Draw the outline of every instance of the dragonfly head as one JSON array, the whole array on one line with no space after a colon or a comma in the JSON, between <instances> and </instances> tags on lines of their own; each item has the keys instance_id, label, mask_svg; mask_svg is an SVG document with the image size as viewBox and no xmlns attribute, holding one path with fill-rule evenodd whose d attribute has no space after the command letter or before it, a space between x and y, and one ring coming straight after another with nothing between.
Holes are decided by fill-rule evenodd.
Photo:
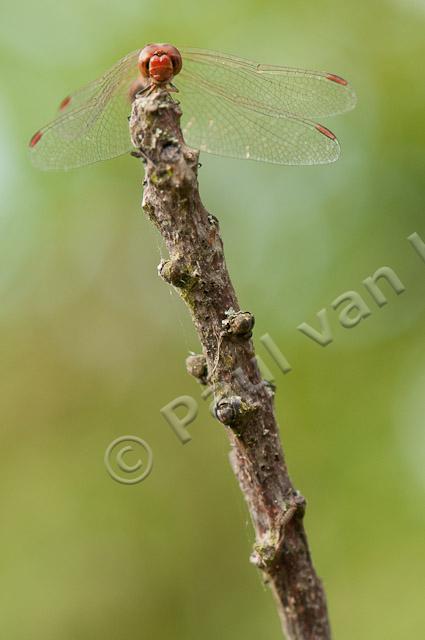
<instances>
[{"instance_id":1,"label":"dragonfly head","mask_svg":"<svg viewBox=\"0 0 425 640\"><path fill-rule=\"evenodd\" d=\"M149 44L142 49L139 55L138 64L141 75L146 78L150 78L154 83L159 84L170 82L174 76L178 74L182 67L182 60L181 55L177 48L169 44Z\"/></svg>"}]
</instances>

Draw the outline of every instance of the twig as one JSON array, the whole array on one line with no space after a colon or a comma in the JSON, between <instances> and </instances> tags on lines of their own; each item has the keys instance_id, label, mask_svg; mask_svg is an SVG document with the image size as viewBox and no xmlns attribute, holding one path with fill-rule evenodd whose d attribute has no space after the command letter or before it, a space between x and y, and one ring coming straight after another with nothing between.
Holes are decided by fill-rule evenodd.
<instances>
[{"instance_id":1,"label":"twig","mask_svg":"<svg viewBox=\"0 0 425 640\"><path fill-rule=\"evenodd\" d=\"M202 345L203 356L190 356L187 369L204 383L213 384L216 416L226 426L231 444L231 463L247 502L257 539L250 560L262 571L276 598L280 617L288 640L330 640L330 634L325 595L321 583L313 568L303 524L305 500L293 487L285 463L273 408L273 389L262 380L255 358L251 335L254 320L250 313L241 312L226 266L217 219L206 211L200 199L197 177L199 154L185 145L180 127L180 108L165 91L158 90L147 96L135 96L129 126L133 143L145 161L143 208L162 236L169 252L169 259L160 262L159 274L177 290L189 308Z\"/></svg>"}]
</instances>

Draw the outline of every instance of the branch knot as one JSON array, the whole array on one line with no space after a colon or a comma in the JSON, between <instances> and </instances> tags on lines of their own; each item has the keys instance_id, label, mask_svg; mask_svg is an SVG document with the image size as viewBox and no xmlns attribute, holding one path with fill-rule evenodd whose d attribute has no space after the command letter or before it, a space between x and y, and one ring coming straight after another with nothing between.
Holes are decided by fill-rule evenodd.
<instances>
[{"instance_id":1,"label":"branch knot","mask_svg":"<svg viewBox=\"0 0 425 640\"><path fill-rule=\"evenodd\" d=\"M198 380L202 385L206 385L208 381L208 370L206 357L202 354L190 354L186 359L186 366L187 372Z\"/></svg>"},{"instance_id":2,"label":"branch knot","mask_svg":"<svg viewBox=\"0 0 425 640\"><path fill-rule=\"evenodd\" d=\"M252 332L255 322L255 317L249 312L239 311L235 312L232 308L227 314L226 319L222 321L224 333L231 337L233 337L242 340L249 340L252 336Z\"/></svg>"},{"instance_id":3,"label":"branch knot","mask_svg":"<svg viewBox=\"0 0 425 640\"><path fill-rule=\"evenodd\" d=\"M232 396L228 398L223 398L217 401L215 405L214 410L216 416L219 421L227 426L231 426L235 423L241 412L242 402L240 396Z\"/></svg>"},{"instance_id":4,"label":"branch knot","mask_svg":"<svg viewBox=\"0 0 425 640\"><path fill-rule=\"evenodd\" d=\"M158 266L158 274L168 283L180 289L189 289L194 286L198 279L198 275L195 271L191 271L186 263L181 259L170 259L166 260L162 260Z\"/></svg>"},{"instance_id":5,"label":"branch knot","mask_svg":"<svg viewBox=\"0 0 425 640\"><path fill-rule=\"evenodd\" d=\"M271 575L278 567L284 552L284 544L286 540L286 534L287 528L290 522L295 519L301 519L305 516L306 500L299 492L295 492L288 501L283 504L283 509L275 525L269 528L265 536L259 542L255 543L253 551L250 557L250 561L262 570Z\"/></svg>"}]
</instances>

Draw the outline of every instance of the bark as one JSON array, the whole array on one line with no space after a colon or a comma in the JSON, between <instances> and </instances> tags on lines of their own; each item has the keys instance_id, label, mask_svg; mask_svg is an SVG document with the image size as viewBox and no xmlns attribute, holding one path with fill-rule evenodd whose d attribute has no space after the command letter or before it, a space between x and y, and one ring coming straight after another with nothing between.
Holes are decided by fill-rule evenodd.
<instances>
[{"instance_id":1,"label":"bark","mask_svg":"<svg viewBox=\"0 0 425 640\"><path fill-rule=\"evenodd\" d=\"M256 536L251 561L259 568L274 594L282 624L288 640L330 640L330 632L325 595L321 582L313 567L303 523L306 501L293 486L286 467L273 406L274 389L262 379L256 361L251 337L254 320L250 313L241 311L225 262L218 220L205 209L199 196L197 176L199 152L185 146L180 126L181 109L165 90L157 89L148 96L138 95L133 101L130 130L133 143L145 164L143 208L164 239L170 257L158 266L160 275L177 290L188 306L202 346L202 355L188 357L187 368L201 383L213 385L216 417L225 426L231 445L230 460L248 506Z\"/></svg>"}]
</instances>

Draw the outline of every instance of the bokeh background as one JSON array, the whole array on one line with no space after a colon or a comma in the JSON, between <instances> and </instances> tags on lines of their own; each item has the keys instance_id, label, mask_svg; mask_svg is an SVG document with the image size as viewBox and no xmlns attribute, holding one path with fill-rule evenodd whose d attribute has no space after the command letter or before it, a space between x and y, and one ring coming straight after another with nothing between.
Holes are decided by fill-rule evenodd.
<instances>
[{"instance_id":1,"label":"bokeh background","mask_svg":"<svg viewBox=\"0 0 425 640\"><path fill-rule=\"evenodd\" d=\"M26 147L30 135L53 116L56 105L67 92L96 77L127 52L154 40L220 50L265 62L328 70L348 77L359 94L356 111L327 122L342 142L342 158L333 166L288 168L203 155L200 179L204 204L220 219L229 267L243 307L255 313L258 352L273 372L278 388L276 407L293 482L309 500L306 524L317 570L325 582L335 638L343 640L420 638L425 626L424 592L425 392L425 265L405 239L415 231L425 240L424 121L425 1L419 0L290 2L242 0L205 2L128 0L55 2L4 2L1 9L0 186L1 465L1 635L10 640L115 640L122 638L251 640L282 637L272 597L248 561L253 537L245 506L229 467L226 433L212 418L195 382L185 374L184 358L200 348L183 304L157 276L155 268L164 250L140 209L142 169L130 156L63 174L42 174L29 164ZM154 470L143 483L129 488L113 481L104 470L103 455L108 442L127 433L144 438L154 450ZM163 405L182 393L195 397L200 413L190 429L192 440L183 446L158 412ZM358 290L371 307L372 315L352 330L343 329L329 303L345 290ZM398 297L387 287L388 305L378 308L360 283L383 264L394 268L407 289ZM334 340L324 349L295 330L300 321L317 325L316 312L327 307ZM281 374L258 339L268 331L294 368L288 375Z\"/></svg>"}]
</instances>

